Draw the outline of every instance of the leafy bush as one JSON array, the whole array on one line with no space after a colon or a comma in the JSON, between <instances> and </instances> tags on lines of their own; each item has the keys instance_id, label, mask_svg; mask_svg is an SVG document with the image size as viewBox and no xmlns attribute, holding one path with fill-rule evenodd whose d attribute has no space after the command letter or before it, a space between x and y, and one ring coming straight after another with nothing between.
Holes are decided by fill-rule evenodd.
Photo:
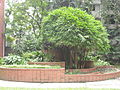
<instances>
[{"instance_id":1,"label":"leafy bush","mask_svg":"<svg viewBox=\"0 0 120 90\"><path fill-rule=\"evenodd\" d=\"M15 65L26 64L27 62L28 61L24 61L26 60L22 57L15 55L8 55L10 56L6 56L2 59L4 59L4 64L6 65L10 65L17 64Z\"/></svg>"},{"instance_id":2,"label":"leafy bush","mask_svg":"<svg viewBox=\"0 0 120 90\"><path fill-rule=\"evenodd\" d=\"M106 59L101 55L97 55L95 56L91 55L90 54L89 59L94 61L94 65L97 66L111 65L110 64L110 63L104 60Z\"/></svg>"},{"instance_id":3,"label":"leafy bush","mask_svg":"<svg viewBox=\"0 0 120 90\"><path fill-rule=\"evenodd\" d=\"M97 66L99 66L110 65L110 63L106 61L102 60L98 59L100 60L98 60L93 63Z\"/></svg>"},{"instance_id":4,"label":"leafy bush","mask_svg":"<svg viewBox=\"0 0 120 90\"><path fill-rule=\"evenodd\" d=\"M107 30L103 26L100 21L94 20L96 19L92 16L88 14L84 11L81 11L81 10L77 8L68 7L62 7L64 8L57 9L51 12L48 16L44 18L43 25L43 35L45 42L49 42L56 45L57 46L61 46L74 47L78 48L79 47L86 48L87 50L91 50L95 49L105 51L109 49L109 43Z\"/></svg>"},{"instance_id":5,"label":"leafy bush","mask_svg":"<svg viewBox=\"0 0 120 90\"><path fill-rule=\"evenodd\" d=\"M31 35L22 36L21 40L17 42L17 43L12 45L12 48L15 54L19 54L19 55L25 52L27 52L39 50L41 49L41 42L40 38L36 38L34 35L30 34Z\"/></svg>"},{"instance_id":6,"label":"leafy bush","mask_svg":"<svg viewBox=\"0 0 120 90\"><path fill-rule=\"evenodd\" d=\"M45 52L39 51L34 51L32 52L27 52L22 54L22 57L29 61L38 62L51 61L52 60L52 56L48 54L43 53Z\"/></svg>"},{"instance_id":7,"label":"leafy bush","mask_svg":"<svg viewBox=\"0 0 120 90\"><path fill-rule=\"evenodd\" d=\"M96 20L95 19L94 17L88 14L84 11L81 11L81 10L77 8L67 7L62 7L62 8L54 10L55 11L50 12L48 16L43 19L43 29L42 27L43 40L44 44L49 43L53 48L58 47L67 48L69 51L70 55L70 60L75 60L73 61L67 61L70 62L77 62L77 60L76 56L77 56L81 59L79 60L85 60L87 56L88 56L90 52L94 52L94 51L98 52L102 52L107 53L105 52L109 51L110 46L109 44L108 35L107 31L100 21ZM68 65L71 66L71 65L72 64Z\"/></svg>"}]
</instances>

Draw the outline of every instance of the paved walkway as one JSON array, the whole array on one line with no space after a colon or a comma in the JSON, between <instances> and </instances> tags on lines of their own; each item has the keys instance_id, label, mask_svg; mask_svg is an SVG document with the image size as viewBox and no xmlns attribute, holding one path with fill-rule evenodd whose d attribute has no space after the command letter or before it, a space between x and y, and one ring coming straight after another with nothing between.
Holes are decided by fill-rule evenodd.
<instances>
[{"instance_id":1,"label":"paved walkway","mask_svg":"<svg viewBox=\"0 0 120 90\"><path fill-rule=\"evenodd\" d=\"M116 79L103 81L93 82L79 83L32 83L20 82L6 81L0 80L0 87L18 87L33 88L78 88L82 87L95 88L119 88L120 90L120 78L118 78Z\"/></svg>"}]
</instances>

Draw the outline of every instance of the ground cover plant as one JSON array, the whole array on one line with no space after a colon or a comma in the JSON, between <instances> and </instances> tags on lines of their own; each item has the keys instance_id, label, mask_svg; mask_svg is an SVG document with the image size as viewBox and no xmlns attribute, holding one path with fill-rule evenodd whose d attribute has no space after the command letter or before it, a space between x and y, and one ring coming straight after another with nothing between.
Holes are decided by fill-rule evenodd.
<instances>
[{"instance_id":1,"label":"ground cover plant","mask_svg":"<svg viewBox=\"0 0 120 90\"><path fill-rule=\"evenodd\" d=\"M2 58L4 66L5 65L14 65L12 64L20 65L27 64L27 60L24 60L26 59L18 55L14 55L10 54L12 55L6 56Z\"/></svg>"},{"instance_id":2,"label":"ground cover plant","mask_svg":"<svg viewBox=\"0 0 120 90\"><path fill-rule=\"evenodd\" d=\"M66 70L66 74L100 74L111 73L115 72L120 71L120 69L116 68L97 68L96 70L85 72L82 71L82 72L79 70L75 70L71 72L70 72Z\"/></svg>"},{"instance_id":3,"label":"ground cover plant","mask_svg":"<svg viewBox=\"0 0 120 90\"><path fill-rule=\"evenodd\" d=\"M0 67L3 68L20 68L31 69L35 68L36 69L60 69L62 67L58 66L54 66L44 65L1 65Z\"/></svg>"}]
</instances>

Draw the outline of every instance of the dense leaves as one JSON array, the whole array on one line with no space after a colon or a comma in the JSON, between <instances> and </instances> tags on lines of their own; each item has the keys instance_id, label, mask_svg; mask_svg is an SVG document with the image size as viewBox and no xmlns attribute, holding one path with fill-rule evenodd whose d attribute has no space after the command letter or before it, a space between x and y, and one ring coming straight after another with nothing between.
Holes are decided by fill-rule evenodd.
<instances>
[{"instance_id":1,"label":"dense leaves","mask_svg":"<svg viewBox=\"0 0 120 90\"><path fill-rule=\"evenodd\" d=\"M41 48L41 24L43 17L47 15L48 11L65 6L67 7L69 6L81 8L89 12L88 8L91 9L91 4L92 0L53 0L55 1L49 0L51 1L43 0L25 0L21 1L15 0L6 0L6 5L7 7L5 9L5 24L6 32L5 30L6 40L6 46L11 47L15 50L13 51L18 54L20 54L27 51L27 52L31 51L40 50Z\"/></svg>"},{"instance_id":2,"label":"dense leaves","mask_svg":"<svg viewBox=\"0 0 120 90\"><path fill-rule=\"evenodd\" d=\"M102 26L101 22L96 20L90 15L88 15L85 11L81 11L80 9L75 8L75 9L71 7L65 8L67 7L62 7L64 8L57 9L51 12L48 16L44 18L43 25L43 34L44 42L47 42L52 43L56 46L66 46L71 48L74 47L80 48L78 47L83 47L89 50L95 50L95 49L104 51L108 50L109 46L109 41L107 37L108 37L107 31L106 31L105 27Z\"/></svg>"},{"instance_id":3,"label":"dense leaves","mask_svg":"<svg viewBox=\"0 0 120 90\"><path fill-rule=\"evenodd\" d=\"M67 61L67 63L72 63L66 66L71 66L67 68L80 68L79 64L80 64L79 60L87 60L87 56L88 56L90 52L105 52L109 51L110 46L109 45L108 35L107 30L103 26L100 21L95 20L95 18L84 11L81 11L81 10L77 8L67 7L62 7L64 8L57 9L49 13L49 15L43 19L43 29L42 27L43 41L44 45L48 44L47 45L54 48L56 47L60 47L62 51L62 53L65 53L67 50L67 56L66 53L64 57L70 57L68 58L64 58L65 61ZM68 54L69 52L69 56ZM68 61L69 60L71 61Z\"/></svg>"},{"instance_id":4,"label":"dense leaves","mask_svg":"<svg viewBox=\"0 0 120 90\"><path fill-rule=\"evenodd\" d=\"M41 45L39 44L41 44L40 40L41 36L40 32L41 28L41 23L43 16L45 16L47 13L47 2L44 0L26 0L23 2L15 1L11 2L11 0L9 0L5 2L7 2L7 8L5 10L6 28L5 26L6 30L7 31L5 31L7 43L9 42L10 43L10 42L12 43L8 45L6 46L12 47L13 47L13 48L15 52L16 53L20 54L26 51L30 51L39 50L41 49ZM12 39L12 42L11 39L11 38L15 38L14 39L14 40ZM10 38L8 38L8 37L12 37Z\"/></svg>"},{"instance_id":5,"label":"dense leaves","mask_svg":"<svg viewBox=\"0 0 120 90\"><path fill-rule=\"evenodd\" d=\"M7 56L3 58L4 62L3 64L8 65L15 65L13 64L17 65L26 64L27 62L28 61L24 61L26 60L22 57L15 55L11 55Z\"/></svg>"},{"instance_id":6,"label":"dense leaves","mask_svg":"<svg viewBox=\"0 0 120 90\"><path fill-rule=\"evenodd\" d=\"M102 3L103 7L102 8L102 16L104 23L106 26L108 30L109 35L110 34L109 38L111 42L110 44L111 46L111 50L110 48L111 52L107 55L107 59L112 61L113 59L113 62L118 61L120 60L120 25L119 27L120 21L120 0L103 0Z\"/></svg>"}]
</instances>

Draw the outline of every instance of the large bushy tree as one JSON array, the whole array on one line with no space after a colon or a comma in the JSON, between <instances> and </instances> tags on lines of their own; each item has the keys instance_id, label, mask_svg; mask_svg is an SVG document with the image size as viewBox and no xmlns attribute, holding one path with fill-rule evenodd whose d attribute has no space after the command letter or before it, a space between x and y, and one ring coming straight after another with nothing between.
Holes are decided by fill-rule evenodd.
<instances>
[{"instance_id":1,"label":"large bushy tree","mask_svg":"<svg viewBox=\"0 0 120 90\"><path fill-rule=\"evenodd\" d=\"M43 41L46 45L46 43L54 47L61 47L70 51L70 61L67 62L70 62L70 68L72 68L74 63L76 68L79 68L79 61L83 60L86 60L86 58L90 52L99 51L106 52L109 48L109 43L107 30L103 26L100 21L94 20L96 19L92 16L88 14L84 11L79 10L81 9L69 7L62 7L64 8L57 9L51 12L50 12L48 16L44 18L43 23L42 33L43 35ZM71 64L72 62L72 66ZM79 57L79 60L78 59Z\"/></svg>"}]
</instances>

